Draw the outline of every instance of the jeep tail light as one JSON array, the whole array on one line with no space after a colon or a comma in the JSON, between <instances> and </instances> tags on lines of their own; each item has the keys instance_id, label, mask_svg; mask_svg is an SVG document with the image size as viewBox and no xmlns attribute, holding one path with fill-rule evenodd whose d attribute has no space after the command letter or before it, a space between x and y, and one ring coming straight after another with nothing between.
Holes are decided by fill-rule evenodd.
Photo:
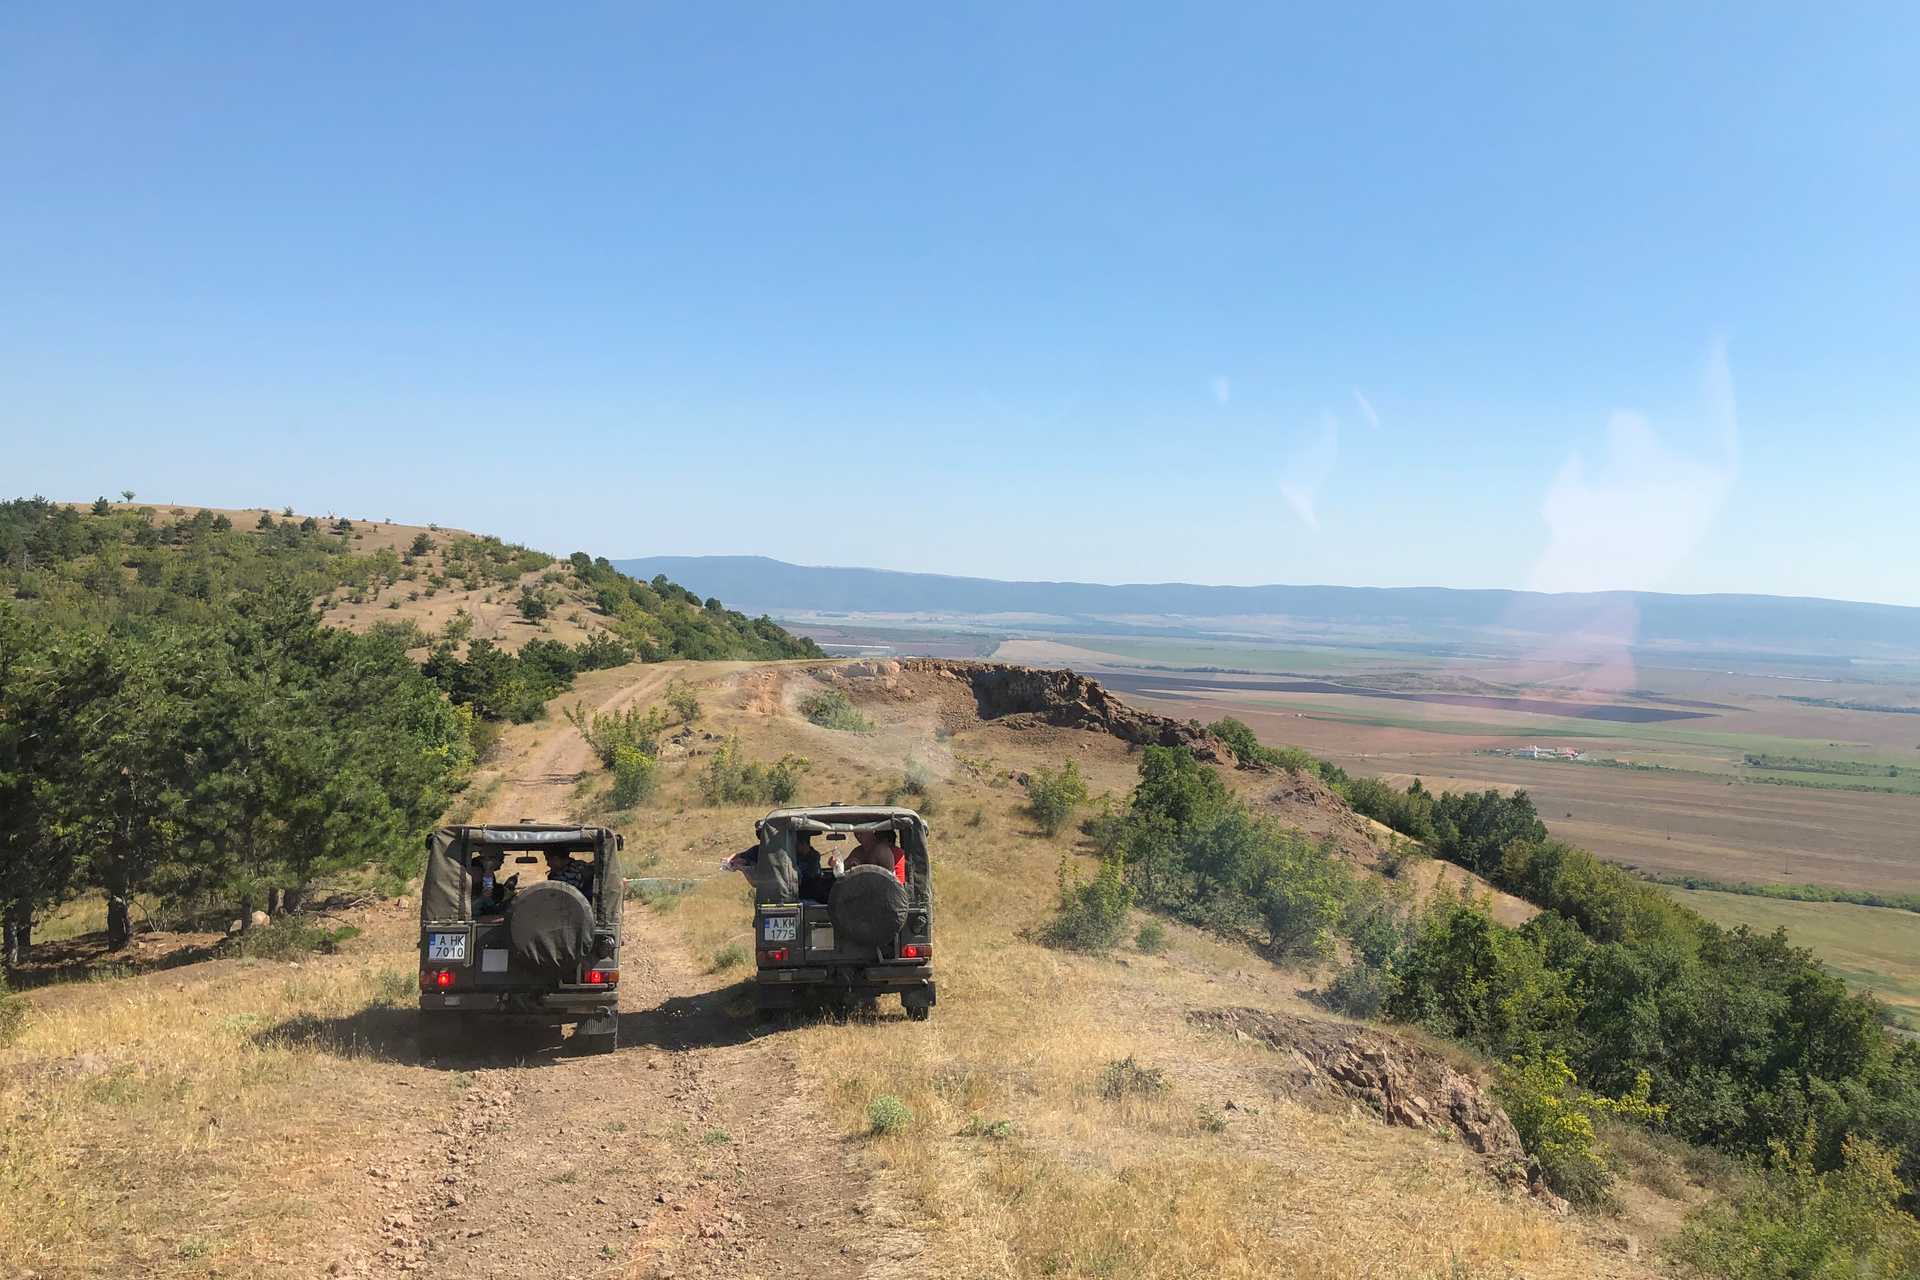
<instances>
[{"instance_id":1,"label":"jeep tail light","mask_svg":"<svg viewBox=\"0 0 1920 1280\"><path fill-rule=\"evenodd\" d=\"M590 969L585 973L583 981L589 985L612 985L618 982L618 971L609 969Z\"/></svg>"},{"instance_id":2,"label":"jeep tail light","mask_svg":"<svg viewBox=\"0 0 1920 1280\"><path fill-rule=\"evenodd\" d=\"M786 963L789 959L789 948L782 947L762 950L759 954L761 963L765 964L774 963Z\"/></svg>"},{"instance_id":3,"label":"jeep tail light","mask_svg":"<svg viewBox=\"0 0 1920 1280\"><path fill-rule=\"evenodd\" d=\"M931 949L929 944L906 944L901 947L900 952L901 957L907 959L913 959L930 958Z\"/></svg>"},{"instance_id":4,"label":"jeep tail light","mask_svg":"<svg viewBox=\"0 0 1920 1280\"><path fill-rule=\"evenodd\" d=\"M455 976L452 970L442 970L426 970L421 972L421 987L423 991L431 989L447 989L454 985Z\"/></svg>"}]
</instances>

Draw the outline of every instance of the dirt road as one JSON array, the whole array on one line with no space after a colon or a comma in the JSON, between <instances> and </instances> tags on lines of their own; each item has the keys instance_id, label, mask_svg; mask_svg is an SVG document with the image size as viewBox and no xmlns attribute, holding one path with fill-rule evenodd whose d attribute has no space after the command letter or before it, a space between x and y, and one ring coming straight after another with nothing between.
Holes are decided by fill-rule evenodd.
<instances>
[{"instance_id":1,"label":"dirt road","mask_svg":"<svg viewBox=\"0 0 1920 1280\"><path fill-rule=\"evenodd\" d=\"M363 1249L343 1256L335 1274L495 1277L675 1277L889 1276L913 1271L919 1241L878 1204L844 1137L829 1128L783 1050L779 1033L755 1027L739 984L720 986L639 908L631 908L622 962L620 1050L611 1056L572 1057L556 1044L509 1044L468 1060L421 1068L451 1085L429 1142L370 1155L366 1175L376 1230ZM571 725L555 719L528 749L516 753L486 818L561 817L592 754ZM596 701L602 711L619 710L660 690L670 673L650 668Z\"/></svg>"}]
</instances>

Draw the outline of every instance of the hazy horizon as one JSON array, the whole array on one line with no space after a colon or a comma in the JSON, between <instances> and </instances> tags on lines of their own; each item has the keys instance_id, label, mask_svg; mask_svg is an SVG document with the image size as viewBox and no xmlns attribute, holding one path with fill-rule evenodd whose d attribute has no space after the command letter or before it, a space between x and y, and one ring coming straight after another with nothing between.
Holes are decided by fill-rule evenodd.
<instances>
[{"instance_id":1,"label":"hazy horizon","mask_svg":"<svg viewBox=\"0 0 1920 1280\"><path fill-rule=\"evenodd\" d=\"M473 527L559 551L770 553L787 560L1010 579L1396 585L1791 595L1920 606L1913 370L1920 361L1920 170L1907 161L1920 103L1905 85L1920 50L1920 11L1692 13L1663 6L1442 13L1090 6L849 11L467 7L460 14L86 5L0 13L0 163L15 180L0 207L0 430L10 491L86 497L127 487L225 505L282 504Z\"/></svg>"}]
</instances>

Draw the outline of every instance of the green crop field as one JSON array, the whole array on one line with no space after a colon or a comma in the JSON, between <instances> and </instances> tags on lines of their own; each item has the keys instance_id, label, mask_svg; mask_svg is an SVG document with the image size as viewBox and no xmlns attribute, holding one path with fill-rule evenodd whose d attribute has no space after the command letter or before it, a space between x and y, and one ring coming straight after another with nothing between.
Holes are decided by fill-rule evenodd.
<instances>
[{"instance_id":1,"label":"green crop field","mask_svg":"<svg viewBox=\"0 0 1920 1280\"><path fill-rule=\"evenodd\" d=\"M1906 1028L1920 1031L1920 914L1895 909L1836 903L1786 901L1754 896L1669 888L1680 902L1726 928L1743 925L1765 932L1784 927L1794 944L1812 950L1834 973L1859 990L1870 992L1886 1002Z\"/></svg>"}]
</instances>

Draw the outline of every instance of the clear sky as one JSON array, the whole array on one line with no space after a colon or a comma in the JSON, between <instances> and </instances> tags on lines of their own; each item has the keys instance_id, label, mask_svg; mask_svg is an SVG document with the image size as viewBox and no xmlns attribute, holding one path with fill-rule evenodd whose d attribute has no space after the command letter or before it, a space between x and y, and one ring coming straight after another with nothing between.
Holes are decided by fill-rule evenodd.
<instances>
[{"instance_id":1,"label":"clear sky","mask_svg":"<svg viewBox=\"0 0 1920 1280\"><path fill-rule=\"evenodd\" d=\"M1920 602L1920 5L1713 4L1444 6L1100 4L11 4L0 8L0 493L83 499L129 487L150 500L276 506L473 527L565 554L728 553L1004 577L1754 591Z\"/></svg>"}]
</instances>

